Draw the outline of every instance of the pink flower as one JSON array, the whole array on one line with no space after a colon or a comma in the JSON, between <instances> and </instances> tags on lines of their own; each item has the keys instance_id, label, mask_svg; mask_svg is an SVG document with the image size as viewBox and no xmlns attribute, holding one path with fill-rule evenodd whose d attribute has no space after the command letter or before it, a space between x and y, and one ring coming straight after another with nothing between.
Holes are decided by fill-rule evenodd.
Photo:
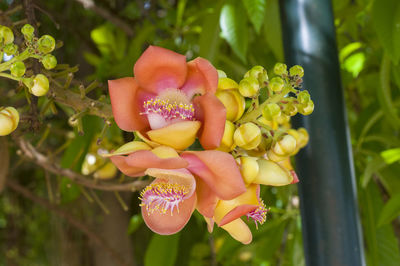
<instances>
[{"instance_id":1,"label":"pink flower","mask_svg":"<svg viewBox=\"0 0 400 266\"><path fill-rule=\"evenodd\" d=\"M225 126L226 112L224 106L215 95L218 82L218 74L215 68L206 60L199 57L187 63L185 56L160 47L150 46L137 61L134 67L134 77L128 77L109 81L109 89L113 113L117 126L126 131L139 131L145 140L158 144L166 145L178 150L184 150L192 144L197 135L204 149L213 149L218 147L222 138Z\"/></svg>"}]
</instances>

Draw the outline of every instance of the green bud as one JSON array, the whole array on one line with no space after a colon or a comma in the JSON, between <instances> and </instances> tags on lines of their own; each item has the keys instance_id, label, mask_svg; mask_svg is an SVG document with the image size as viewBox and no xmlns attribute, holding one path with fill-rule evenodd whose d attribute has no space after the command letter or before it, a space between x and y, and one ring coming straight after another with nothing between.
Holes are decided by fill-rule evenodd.
<instances>
[{"instance_id":1,"label":"green bud","mask_svg":"<svg viewBox=\"0 0 400 266\"><path fill-rule=\"evenodd\" d=\"M282 78L278 77L273 77L275 78L272 78L269 84L268 84L270 89L274 92L279 92L283 89L285 84Z\"/></svg>"},{"instance_id":2,"label":"green bud","mask_svg":"<svg viewBox=\"0 0 400 266\"><path fill-rule=\"evenodd\" d=\"M297 99L300 104L305 105L303 104L308 104L308 103L311 99L310 100L310 95L308 91L307 90L303 90L305 91L302 91L297 95Z\"/></svg>"},{"instance_id":3,"label":"green bud","mask_svg":"<svg viewBox=\"0 0 400 266\"><path fill-rule=\"evenodd\" d=\"M49 82L46 76L42 74L38 74L34 79L32 88L30 90L32 94L39 97L44 95L48 92L49 88Z\"/></svg>"},{"instance_id":4,"label":"green bud","mask_svg":"<svg viewBox=\"0 0 400 266\"><path fill-rule=\"evenodd\" d=\"M258 80L260 84L261 85L266 84L264 83L268 82L268 75L266 70L261 66L255 66L252 68L247 72L246 73L244 77L246 78L248 77L252 77Z\"/></svg>"},{"instance_id":5,"label":"green bud","mask_svg":"<svg viewBox=\"0 0 400 266\"><path fill-rule=\"evenodd\" d=\"M287 116L292 116L296 115L298 111L297 108L293 103L290 102L284 106L283 110L284 114L289 115Z\"/></svg>"},{"instance_id":6,"label":"green bud","mask_svg":"<svg viewBox=\"0 0 400 266\"><path fill-rule=\"evenodd\" d=\"M11 55L15 55L16 51L17 53L18 47L18 46L13 43L11 43L7 44L4 48L4 51L6 54L10 56Z\"/></svg>"},{"instance_id":7,"label":"green bud","mask_svg":"<svg viewBox=\"0 0 400 266\"><path fill-rule=\"evenodd\" d=\"M45 54L49 53L53 51L55 47L55 40L52 36L48 35L43 35L38 41L38 48L40 52Z\"/></svg>"},{"instance_id":8,"label":"green bud","mask_svg":"<svg viewBox=\"0 0 400 266\"><path fill-rule=\"evenodd\" d=\"M43 57L42 62L43 66L48 70L53 69L57 64L57 60L53 55L49 54L48 54Z\"/></svg>"},{"instance_id":9,"label":"green bud","mask_svg":"<svg viewBox=\"0 0 400 266\"><path fill-rule=\"evenodd\" d=\"M18 61L18 62L13 63L10 68L11 74L16 77L22 77L25 73L26 69L25 65L22 61Z\"/></svg>"},{"instance_id":10,"label":"green bud","mask_svg":"<svg viewBox=\"0 0 400 266\"><path fill-rule=\"evenodd\" d=\"M289 69L290 76L291 75L292 76L297 76L301 78L304 76L304 70L301 66L297 65L293 66Z\"/></svg>"},{"instance_id":11,"label":"green bud","mask_svg":"<svg viewBox=\"0 0 400 266\"><path fill-rule=\"evenodd\" d=\"M257 96L260 89L260 85L257 79L253 77L247 77L240 81L239 86L239 93L245 97L255 97Z\"/></svg>"},{"instance_id":12,"label":"green bud","mask_svg":"<svg viewBox=\"0 0 400 266\"><path fill-rule=\"evenodd\" d=\"M288 74L287 69L287 65L282 63L276 63L274 67L274 72L276 75L280 75L281 76L286 75Z\"/></svg>"},{"instance_id":13,"label":"green bud","mask_svg":"<svg viewBox=\"0 0 400 266\"><path fill-rule=\"evenodd\" d=\"M269 103L263 108L262 112L262 116L269 121L271 121L275 119L276 117L280 116L281 112L281 110L279 106L275 103Z\"/></svg>"},{"instance_id":14,"label":"green bud","mask_svg":"<svg viewBox=\"0 0 400 266\"><path fill-rule=\"evenodd\" d=\"M33 26L29 24L25 24L22 28L21 31L24 36L25 39L29 41L33 39L34 33L34 28Z\"/></svg>"},{"instance_id":15,"label":"green bud","mask_svg":"<svg viewBox=\"0 0 400 266\"><path fill-rule=\"evenodd\" d=\"M12 43L14 40L14 35L12 31L9 27L4 26L0 26L0 36L2 40L5 45Z\"/></svg>"},{"instance_id":16,"label":"green bud","mask_svg":"<svg viewBox=\"0 0 400 266\"><path fill-rule=\"evenodd\" d=\"M299 112L304 115L308 115L312 113L314 109L314 104L312 100L310 100L307 104L301 105L298 107Z\"/></svg>"}]
</instances>

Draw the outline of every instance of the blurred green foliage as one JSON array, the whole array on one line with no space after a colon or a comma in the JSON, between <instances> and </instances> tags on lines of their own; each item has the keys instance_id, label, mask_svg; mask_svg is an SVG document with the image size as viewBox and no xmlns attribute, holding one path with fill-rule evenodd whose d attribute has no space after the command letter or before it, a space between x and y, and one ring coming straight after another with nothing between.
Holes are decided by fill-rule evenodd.
<instances>
[{"instance_id":1,"label":"blurred green foliage","mask_svg":"<svg viewBox=\"0 0 400 266\"><path fill-rule=\"evenodd\" d=\"M80 64L79 78L88 81L97 80L102 81L132 75L133 64L149 44L162 46L186 55L190 59L201 56L210 60L217 68L222 69L231 77L238 79L253 65L262 65L271 72L274 64L284 59L280 23L278 0L212 0L195 1L179 0L141 1L111 0L95 1L99 6L128 25L133 32L132 36L92 9L86 9L77 1L58 0L54 1L35 1L42 10L36 10L40 33L47 33L64 42L64 46L56 51L59 63ZM368 266L397 265L400 260L399 244L400 232L400 165L399 161L400 51L400 2L396 0L333 0L338 47L354 154L360 210ZM261 194L264 202L272 208L266 223L257 230L252 224L253 243L245 246L235 241L225 232L217 227L210 236L200 215L195 215L181 232L173 236L156 236L142 223L136 192L129 203L129 226L124 229L129 240L136 265L263 265L305 265L296 185L278 188L264 187ZM94 265L94 254L103 251L88 244L86 238L49 212L5 190L0 197L0 253L0 265L55 265L72 254L79 257L77 265ZM53 151L68 141L68 148L61 153L61 166L79 170L91 142L95 141L102 124L97 118L87 117L84 122L85 136L65 137L67 131L73 131L66 121L70 111L58 105L60 111L54 117L46 148ZM85 189L59 176L52 186L54 199L63 208L90 224L104 216L98 205L90 202L91 197ZM22 167L14 167L12 176L38 195L49 198L49 186L43 170L25 165ZM110 141L121 143L121 132L114 127L106 133ZM29 137L38 141L43 131ZM24 13L11 18L16 21L24 18ZM91 92L99 97L106 89ZM1 3L0 8L7 9L9 3ZM12 159L17 163L18 157L13 155ZM0 106L5 104L0 97Z\"/></svg>"}]
</instances>

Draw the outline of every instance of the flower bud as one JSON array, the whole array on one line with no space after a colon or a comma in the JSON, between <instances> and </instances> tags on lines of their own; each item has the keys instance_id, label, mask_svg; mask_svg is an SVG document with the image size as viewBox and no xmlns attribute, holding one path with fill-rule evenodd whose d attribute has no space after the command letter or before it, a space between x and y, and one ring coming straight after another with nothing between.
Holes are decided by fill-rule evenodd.
<instances>
[{"instance_id":1,"label":"flower bud","mask_svg":"<svg viewBox=\"0 0 400 266\"><path fill-rule=\"evenodd\" d=\"M305 91L301 91L297 96L297 99L300 104L309 104L307 103L311 100L309 92L307 90L303 90Z\"/></svg>"},{"instance_id":2,"label":"flower bud","mask_svg":"<svg viewBox=\"0 0 400 266\"><path fill-rule=\"evenodd\" d=\"M297 65L293 66L289 69L290 76L297 76L301 78L304 76L304 70L301 66Z\"/></svg>"},{"instance_id":3,"label":"flower bud","mask_svg":"<svg viewBox=\"0 0 400 266\"><path fill-rule=\"evenodd\" d=\"M251 157L245 156L237 159L238 162L240 166L239 168L244 181L247 184L251 184L257 176L259 171L259 166L257 162L257 158L255 157Z\"/></svg>"},{"instance_id":4,"label":"flower bud","mask_svg":"<svg viewBox=\"0 0 400 266\"><path fill-rule=\"evenodd\" d=\"M8 56L15 55L15 54L18 50L18 46L13 43L8 43L10 44L5 45L4 49L3 49L4 51Z\"/></svg>"},{"instance_id":5,"label":"flower bud","mask_svg":"<svg viewBox=\"0 0 400 266\"><path fill-rule=\"evenodd\" d=\"M42 74L38 74L34 79L32 88L30 90L32 94L38 97L45 95L48 92L49 88L49 82L46 76Z\"/></svg>"},{"instance_id":6,"label":"flower bud","mask_svg":"<svg viewBox=\"0 0 400 266\"><path fill-rule=\"evenodd\" d=\"M17 61L11 65L10 70L11 74L15 77L22 77L25 73L26 69L25 64L21 61Z\"/></svg>"},{"instance_id":7,"label":"flower bud","mask_svg":"<svg viewBox=\"0 0 400 266\"><path fill-rule=\"evenodd\" d=\"M227 76L225 72L221 70L217 70L218 74L218 78L221 79L222 78L226 78Z\"/></svg>"},{"instance_id":8,"label":"flower bud","mask_svg":"<svg viewBox=\"0 0 400 266\"><path fill-rule=\"evenodd\" d=\"M215 95L222 102L225 107L227 115L227 120L232 121L236 121L241 117L244 112L245 108L245 101L243 96L241 96L237 90L238 86L236 82L231 79L227 78L220 78L218 85L218 89Z\"/></svg>"},{"instance_id":9,"label":"flower bud","mask_svg":"<svg viewBox=\"0 0 400 266\"><path fill-rule=\"evenodd\" d=\"M3 26L0 25L0 40L2 40L3 44L6 45L12 43L13 43L14 39L14 35L12 31L9 27Z\"/></svg>"},{"instance_id":10,"label":"flower bud","mask_svg":"<svg viewBox=\"0 0 400 266\"><path fill-rule=\"evenodd\" d=\"M309 135L306 129L304 128L300 128L296 131L299 133L299 140L297 140L299 147L301 148L307 145L307 144L309 140Z\"/></svg>"},{"instance_id":11,"label":"flower bud","mask_svg":"<svg viewBox=\"0 0 400 266\"><path fill-rule=\"evenodd\" d=\"M281 113L280 115L275 118L277 123L281 125L283 125L289 123L290 119L290 116L289 116L285 114Z\"/></svg>"},{"instance_id":12,"label":"flower bud","mask_svg":"<svg viewBox=\"0 0 400 266\"><path fill-rule=\"evenodd\" d=\"M267 120L272 121L277 118L277 117L281 115L281 110L279 106L275 103L269 103L263 108L262 112L262 116Z\"/></svg>"},{"instance_id":13,"label":"flower bud","mask_svg":"<svg viewBox=\"0 0 400 266\"><path fill-rule=\"evenodd\" d=\"M285 135L272 146L272 149L275 154L279 156L289 156L295 151L296 147L296 139L291 135Z\"/></svg>"},{"instance_id":14,"label":"flower bud","mask_svg":"<svg viewBox=\"0 0 400 266\"><path fill-rule=\"evenodd\" d=\"M244 78L251 77L257 79L260 85L263 86L267 81L268 83L268 75L266 70L261 66L255 66L247 72L246 73L244 76Z\"/></svg>"},{"instance_id":15,"label":"flower bud","mask_svg":"<svg viewBox=\"0 0 400 266\"><path fill-rule=\"evenodd\" d=\"M245 97L257 97L258 94L260 89L260 85L258 80L256 78L252 77L249 77L242 79L239 84L239 93Z\"/></svg>"},{"instance_id":16,"label":"flower bud","mask_svg":"<svg viewBox=\"0 0 400 266\"><path fill-rule=\"evenodd\" d=\"M261 141L261 131L259 127L253 123L249 122L242 125L238 128L236 130L234 134L234 141L236 145L244 149L249 150L255 149L260 143Z\"/></svg>"},{"instance_id":17,"label":"flower bud","mask_svg":"<svg viewBox=\"0 0 400 266\"><path fill-rule=\"evenodd\" d=\"M223 78L219 78L218 83L218 90L227 90L238 89L239 87L239 86L236 81L235 81L231 79L226 77L221 77Z\"/></svg>"},{"instance_id":18,"label":"flower bud","mask_svg":"<svg viewBox=\"0 0 400 266\"><path fill-rule=\"evenodd\" d=\"M53 55L49 54L48 54L44 56L42 60L42 63L45 69L46 68L48 70L53 69L57 64L57 60Z\"/></svg>"},{"instance_id":19,"label":"flower bud","mask_svg":"<svg viewBox=\"0 0 400 266\"><path fill-rule=\"evenodd\" d=\"M21 29L21 33L23 34L25 39L29 41L31 41L33 39L34 33L34 27L29 24L25 24Z\"/></svg>"},{"instance_id":20,"label":"flower bud","mask_svg":"<svg viewBox=\"0 0 400 266\"><path fill-rule=\"evenodd\" d=\"M289 173L289 171L283 168L278 164L272 161L264 159L259 159L257 162L259 166L259 171L257 176L253 181L253 183L267 185L278 186L282 186L290 184L293 180L293 176Z\"/></svg>"},{"instance_id":21,"label":"flower bud","mask_svg":"<svg viewBox=\"0 0 400 266\"><path fill-rule=\"evenodd\" d=\"M287 65L282 63L276 63L274 67L274 73L277 75L283 76L288 74L287 67Z\"/></svg>"},{"instance_id":22,"label":"flower bud","mask_svg":"<svg viewBox=\"0 0 400 266\"><path fill-rule=\"evenodd\" d=\"M312 100L310 100L307 104L301 105L298 107L298 111L303 115L308 115L312 113L314 109L314 104Z\"/></svg>"},{"instance_id":23,"label":"flower bud","mask_svg":"<svg viewBox=\"0 0 400 266\"><path fill-rule=\"evenodd\" d=\"M53 51L55 47L55 40L52 36L48 35L43 35L38 41L38 48L41 53L45 54L49 53Z\"/></svg>"},{"instance_id":24,"label":"flower bud","mask_svg":"<svg viewBox=\"0 0 400 266\"><path fill-rule=\"evenodd\" d=\"M283 89L285 84L282 78L278 77L273 77L268 85L270 89L274 92L279 92Z\"/></svg>"},{"instance_id":25,"label":"flower bud","mask_svg":"<svg viewBox=\"0 0 400 266\"><path fill-rule=\"evenodd\" d=\"M233 137L235 130L235 126L231 121L227 120L226 119L225 126L224 134L223 136L220 145L217 149L218 150L226 152L228 152L232 151L235 147Z\"/></svg>"},{"instance_id":26,"label":"flower bud","mask_svg":"<svg viewBox=\"0 0 400 266\"><path fill-rule=\"evenodd\" d=\"M283 113L287 115L288 116L292 116L296 115L298 111L296 105L295 105L291 102L290 102L286 104L283 109Z\"/></svg>"},{"instance_id":27,"label":"flower bud","mask_svg":"<svg viewBox=\"0 0 400 266\"><path fill-rule=\"evenodd\" d=\"M265 125L270 127L271 129L276 130L278 129L278 123L274 120L268 120L262 116L261 116L256 120L259 122Z\"/></svg>"},{"instance_id":28,"label":"flower bud","mask_svg":"<svg viewBox=\"0 0 400 266\"><path fill-rule=\"evenodd\" d=\"M116 167L110 162L106 162L106 160L98 155L93 153L88 153L85 157L81 170L82 174L87 175L93 174L93 177L97 179L110 179L114 177L116 175L117 171Z\"/></svg>"},{"instance_id":29,"label":"flower bud","mask_svg":"<svg viewBox=\"0 0 400 266\"><path fill-rule=\"evenodd\" d=\"M17 110L13 107L9 107L3 108L5 107L0 107L0 136L4 136L9 134L13 132L17 127L19 122L19 114Z\"/></svg>"}]
</instances>

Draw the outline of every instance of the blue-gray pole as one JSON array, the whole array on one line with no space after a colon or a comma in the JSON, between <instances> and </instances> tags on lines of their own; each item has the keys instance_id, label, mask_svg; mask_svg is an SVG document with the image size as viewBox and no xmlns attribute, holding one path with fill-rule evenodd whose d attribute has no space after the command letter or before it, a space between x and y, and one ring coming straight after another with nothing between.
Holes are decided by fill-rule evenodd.
<instances>
[{"instance_id":1,"label":"blue-gray pole","mask_svg":"<svg viewBox=\"0 0 400 266\"><path fill-rule=\"evenodd\" d=\"M280 0L281 18L286 62L289 66L298 64L304 67L305 73L303 87L309 90L315 105L313 114L297 121L298 125L306 127L310 135L310 143L296 158L298 174L300 178L299 189L304 247L306 262L308 266L358 266L365 265L361 232L357 204L354 172L347 120L345 110L340 77L340 70L337 52L331 2L327 0Z\"/></svg>"}]
</instances>

